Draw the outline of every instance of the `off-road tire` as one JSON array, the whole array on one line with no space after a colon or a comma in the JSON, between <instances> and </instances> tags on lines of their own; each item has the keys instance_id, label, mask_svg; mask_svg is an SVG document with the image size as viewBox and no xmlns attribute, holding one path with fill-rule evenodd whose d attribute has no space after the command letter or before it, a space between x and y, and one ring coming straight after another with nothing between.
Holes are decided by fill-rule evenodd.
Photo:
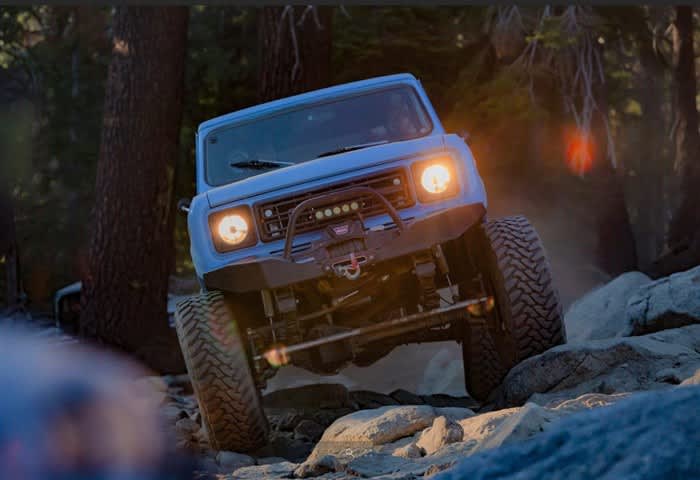
<instances>
[{"instance_id":1,"label":"off-road tire","mask_svg":"<svg viewBox=\"0 0 700 480\"><path fill-rule=\"evenodd\" d=\"M244 343L232 310L221 292L208 292L193 296L178 303L175 318L175 323L182 351L193 388L199 404L201 414L212 449L243 452L257 449L266 443L269 430L268 422L261 405L260 396L254 381Z\"/></svg>"},{"instance_id":2,"label":"off-road tire","mask_svg":"<svg viewBox=\"0 0 700 480\"><path fill-rule=\"evenodd\" d=\"M463 348L465 363L465 381L471 394L481 400L487 398L490 392L498 386L507 372L518 362L565 342L566 338L558 294L552 283L550 268L542 243L535 229L523 215L507 217L484 223L468 236L469 250L474 257L474 262L483 275L487 291L495 297L495 307L488 316L487 329L474 334L480 339L478 343L463 341ZM468 348L475 349L471 354L464 351Z\"/></svg>"},{"instance_id":3,"label":"off-road tire","mask_svg":"<svg viewBox=\"0 0 700 480\"><path fill-rule=\"evenodd\" d=\"M507 371L502 365L491 333L486 324L471 323L465 330L462 345L463 363L466 389L473 398L483 402L489 395L501 382Z\"/></svg>"}]
</instances>

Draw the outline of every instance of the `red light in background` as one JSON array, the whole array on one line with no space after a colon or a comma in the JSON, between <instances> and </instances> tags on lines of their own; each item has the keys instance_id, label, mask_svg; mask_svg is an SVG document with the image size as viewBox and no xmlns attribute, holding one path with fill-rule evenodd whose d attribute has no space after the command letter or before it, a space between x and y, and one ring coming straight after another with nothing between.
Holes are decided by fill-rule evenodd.
<instances>
[{"instance_id":1,"label":"red light in background","mask_svg":"<svg viewBox=\"0 0 700 480\"><path fill-rule=\"evenodd\" d=\"M583 132L577 129L572 129L565 133L566 151L566 159L567 165L572 172L578 175L582 175L586 173L591 169L595 155L595 145L590 133Z\"/></svg>"}]
</instances>

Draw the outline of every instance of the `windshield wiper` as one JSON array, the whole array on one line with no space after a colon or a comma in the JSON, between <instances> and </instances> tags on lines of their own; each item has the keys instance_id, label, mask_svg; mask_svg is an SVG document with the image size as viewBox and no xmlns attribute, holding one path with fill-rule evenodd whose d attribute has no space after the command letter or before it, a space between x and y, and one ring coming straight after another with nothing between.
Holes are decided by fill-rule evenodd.
<instances>
[{"instance_id":1,"label":"windshield wiper","mask_svg":"<svg viewBox=\"0 0 700 480\"><path fill-rule=\"evenodd\" d=\"M253 160L248 160L236 162L231 163L230 166L238 168L257 169L272 169L295 165L291 162L281 162L277 161L267 160L251 159Z\"/></svg>"},{"instance_id":2,"label":"windshield wiper","mask_svg":"<svg viewBox=\"0 0 700 480\"><path fill-rule=\"evenodd\" d=\"M319 158L333 155L347 152L361 149L374 146L384 144L389 142L386 139L381 141L373 142L362 144L348 146L342 147L319 154L316 158Z\"/></svg>"}]
</instances>

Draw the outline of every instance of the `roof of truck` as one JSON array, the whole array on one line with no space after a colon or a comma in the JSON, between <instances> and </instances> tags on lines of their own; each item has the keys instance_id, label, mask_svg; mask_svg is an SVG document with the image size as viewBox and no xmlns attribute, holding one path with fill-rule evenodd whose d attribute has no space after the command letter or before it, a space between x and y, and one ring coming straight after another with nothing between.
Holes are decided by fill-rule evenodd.
<instances>
[{"instance_id":1,"label":"roof of truck","mask_svg":"<svg viewBox=\"0 0 700 480\"><path fill-rule=\"evenodd\" d=\"M227 123L238 118L243 118L252 114L261 113L266 111L279 109L288 106L310 102L320 98L337 96L336 95L353 91L367 89L384 84L416 82L417 80L415 76L409 73L402 73L398 74L388 75L347 83L341 84L304 93L256 105L207 120L199 125L199 131L205 130L223 123Z\"/></svg>"}]
</instances>

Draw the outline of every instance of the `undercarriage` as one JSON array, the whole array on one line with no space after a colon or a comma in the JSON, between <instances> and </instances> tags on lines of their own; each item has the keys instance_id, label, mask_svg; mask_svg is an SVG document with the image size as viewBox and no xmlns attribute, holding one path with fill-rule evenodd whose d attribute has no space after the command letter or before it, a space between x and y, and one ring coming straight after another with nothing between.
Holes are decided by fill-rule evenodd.
<instances>
[{"instance_id":1,"label":"undercarriage","mask_svg":"<svg viewBox=\"0 0 700 480\"><path fill-rule=\"evenodd\" d=\"M372 270L363 270L361 265L350 271L358 275L354 280L343 277L327 278L278 290L263 290L260 295L266 324L247 327L246 334L260 387L273 375L278 367L291 363L320 374L334 374L349 362L362 366L372 364L400 344L453 340L461 339L464 322L484 322L481 313L489 303L489 297L484 289L479 287L479 277L472 278L472 297L463 299L465 287L452 282L448 265L442 247L437 244L433 249L377 266ZM454 278L462 281L461 272Z\"/></svg>"},{"instance_id":2,"label":"undercarriage","mask_svg":"<svg viewBox=\"0 0 700 480\"><path fill-rule=\"evenodd\" d=\"M259 290L229 294L234 304L244 303L238 299L245 296L251 312L240 316L247 319L245 330L257 382L261 389L280 366L291 363L317 373L332 374L350 362L360 365L371 364L399 345L414 342L457 340L462 337L463 323L470 318L467 308L475 312L488 301L488 295L479 281L478 272L460 258L463 249L453 245L472 226L481 222L484 211L482 204L464 206L444 211L414 222L403 220L389 201L372 189L357 187L311 198L298 204L290 216L283 255L279 258L232 266L226 271L204 276L207 283L214 286L224 282L231 288L231 279L245 279L245 290ZM294 252L292 247L297 223L306 212L362 197L373 197L391 219L391 223L379 229L367 229L361 213L343 217L325 227L320 238L305 250ZM275 288L290 276L297 280ZM461 268L450 267L459 263Z\"/></svg>"}]
</instances>

